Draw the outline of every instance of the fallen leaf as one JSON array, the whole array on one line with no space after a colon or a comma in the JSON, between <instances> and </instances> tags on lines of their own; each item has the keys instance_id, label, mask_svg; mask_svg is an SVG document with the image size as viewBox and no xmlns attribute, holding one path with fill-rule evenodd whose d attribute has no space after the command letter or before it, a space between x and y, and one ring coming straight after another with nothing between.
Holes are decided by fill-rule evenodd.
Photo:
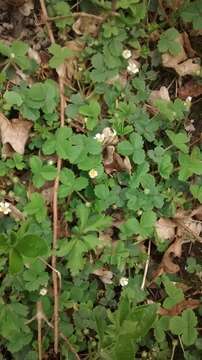
<instances>
[{"instance_id":1,"label":"fallen leaf","mask_svg":"<svg viewBox=\"0 0 202 360\"><path fill-rule=\"evenodd\" d=\"M180 269L179 265L175 264L173 261L176 257L180 258L182 253L182 241L179 237L179 239L176 239L176 241L170 245L168 249L166 250L164 254L161 262L158 268L153 275L153 277L154 279L161 275L165 273L173 273L171 274L177 273Z\"/></svg>"},{"instance_id":2,"label":"fallen leaf","mask_svg":"<svg viewBox=\"0 0 202 360\"><path fill-rule=\"evenodd\" d=\"M104 268L100 268L100 269L95 270L91 273L99 277L101 281L105 284L111 284L113 283L112 279L113 277L113 273L110 271Z\"/></svg>"},{"instance_id":3,"label":"fallen leaf","mask_svg":"<svg viewBox=\"0 0 202 360\"><path fill-rule=\"evenodd\" d=\"M162 56L162 63L164 67L173 68L180 76L191 75L199 75L201 70L201 68L199 62L200 58L195 58L189 59L185 51L184 47L184 43L183 34L179 34L181 35L175 40L181 45L181 50L178 55L174 56L169 53L164 53Z\"/></svg>"},{"instance_id":4,"label":"fallen leaf","mask_svg":"<svg viewBox=\"0 0 202 360\"><path fill-rule=\"evenodd\" d=\"M102 18L92 16L92 18L89 14L89 16L82 16L77 19L73 25L72 28L75 33L80 36L84 34L89 35L96 36L100 27L100 25L103 20Z\"/></svg>"},{"instance_id":5,"label":"fallen leaf","mask_svg":"<svg viewBox=\"0 0 202 360\"><path fill-rule=\"evenodd\" d=\"M24 16L26 16L26 17L30 15L32 10L34 9L34 5L33 0L26 0L23 5L19 8L20 13Z\"/></svg>"},{"instance_id":6,"label":"fallen leaf","mask_svg":"<svg viewBox=\"0 0 202 360\"><path fill-rule=\"evenodd\" d=\"M38 65L41 64L41 58L39 54L39 52L38 52L32 48L30 47L28 51L28 57L31 59L35 60L35 61Z\"/></svg>"},{"instance_id":7,"label":"fallen leaf","mask_svg":"<svg viewBox=\"0 0 202 360\"><path fill-rule=\"evenodd\" d=\"M201 301L193 299L186 299L188 300L183 300L183 301L175 305L173 308L169 309L165 309L161 307L159 308L158 313L163 316L173 316L180 315L184 310L189 309L193 309L197 308L201 305Z\"/></svg>"},{"instance_id":8,"label":"fallen leaf","mask_svg":"<svg viewBox=\"0 0 202 360\"><path fill-rule=\"evenodd\" d=\"M185 100L186 98L190 96L191 97L197 97L201 95L202 95L202 84L197 83L197 82L192 79L188 81L183 85L183 86L178 89L178 95L181 99Z\"/></svg>"},{"instance_id":9,"label":"fallen leaf","mask_svg":"<svg viewBox=\"0 0 202 360\"><path fill-rule=\"evenodd\" d=\"M192 48L190 40L188 34L185 32L184 31L182 35L183 37L183 43L186 53L188 56L189 57L194 57L196 55L196 51Z\"/></svg>"},{"instance_id":10,"label":"fallen leaf","mask_svg":"<svg viewBox=\"0 0 202 360\"><path fill-rule=\"evenodd\" d=\"M170 100L170 98L168 90L165 86L161 86L159 90L153 90L150 95L148 100L150 104L154 105L155 101L159 99L161 99L169 102Z\"/></svg>"},{"instance_id":11,"label":"fallen leaf","mask_svg":"<svg viewBox=\"0 0 202 360\"><path fill-rule=\"evenodd\" d=\"M69 41L66 43L66 47L74 52L75 55L71 57L70 57L65 61L66 75L67 80L71 81L76 78L76 74L78 73L78 61L79 55L84 48L84 43L81 42L76 40L71 40L73 41Z\"/></svg>"},{"instance_id":12,"label":"fallen leaf","mask_svg":"<svg viewBox=\"0 0 202 360\"><path fill-rule=\"evenodd\" d=\"M171 242L174 239L175 235L175 230L177 225L172 221L172 220L164 218L160 218L156 223L155 225L156 233L158 237L159 238L163 240L168 240L168 238Z\"/></svg>"},{"instance_id":13,"label":"fallen leaf","mask_svg":"<svg viewBox=\"0 0 202 360\"><path fill-rule=\"evenodd\" d=\"M2 152L2 153L5 157L10 154L10 150L14 150L16 152L20 154L24 154L25 146L28 139L31 128L33 125L31 121L16 119L9 120L5 117L3 113L0 113L0 124L1 140L3 145ZM10 145L11 149L8 149Z\"/></svg>"},{"instance_id":14,"label":"fallen leaf","mask_svg":"<svg viewBox=\"0 0 202 360\"><path fill-rule=\"evenodd\" d=\"M130 161L128 157L123 158L118 154L115 151L115 147L111 145L109 146L108 146L104 149L103 158L103 162L106 174L112 174L113 172L126 171L130 174L131 172L132 167Z\"/></svg>"}]
</instances>

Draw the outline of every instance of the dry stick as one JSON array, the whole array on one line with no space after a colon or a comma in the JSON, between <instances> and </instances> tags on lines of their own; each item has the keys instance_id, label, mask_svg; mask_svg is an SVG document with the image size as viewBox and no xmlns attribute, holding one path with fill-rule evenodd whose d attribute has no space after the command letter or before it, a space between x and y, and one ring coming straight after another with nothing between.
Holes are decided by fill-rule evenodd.
<instances>
[{"instance_id":1,"label":"dry stick","mask_svg":"<svg viewBox=\"0 0 202 360\"><path fill-rule=\"evenodd\" d=\"M141 287L141 290L144 290L145 285L146 281L146 279L148 271L149 264L150 260L151 244L151 240L149 240L147 255L148 256L147 259L145 266L144 272L143 279Z\"/></svg>"},{"instance_id":2,"label":"dry stick","mask_svg":"<svg viewBox=\"0 0 202 360\"><path fill-rule=\"evenodd\" d=\"M58 157L57 162L57 176L54 183L53 194L53 238L52 247L53 253L51 261L51 264L54 269L56 269L56 262L57 262L55 253L57 245L58 227L58 198L59 176L62 164L62 160ZM55 271L52 271L54 301L54 351L57 355L59 346L59 289L57 275ZM64 89L63 79L62 76L58 75L59 79L60 101L60 127L64 126L64 112L65 108ZM45 21L48 33L51 43L55 43L55 41L51 26L48 22L48 16L44 0L40 0L40 3L44 20Z\"/></svg>"},{"instance_id":3,"label":"dry stick","mask_svg":"<svg viewBox=\"0 0 202 360\"><path fill-rule=\"evenodd\" d=\"M53 329L53 325L49 322L45 314L44 313L42 303L41 301L38 301L36 307L36 315L29 320L25 323L27 325L34 321L35 320L37 321L38 337L38 348L39 360L42 360L42 330L41 332L42 326L42 322L44 321L49 327ZM67 338L61 331L59 334L59 335L67 344L71 352L74 353L75 356L77 360L81 360L76 351Z\"/></svg>"}]
</instances>

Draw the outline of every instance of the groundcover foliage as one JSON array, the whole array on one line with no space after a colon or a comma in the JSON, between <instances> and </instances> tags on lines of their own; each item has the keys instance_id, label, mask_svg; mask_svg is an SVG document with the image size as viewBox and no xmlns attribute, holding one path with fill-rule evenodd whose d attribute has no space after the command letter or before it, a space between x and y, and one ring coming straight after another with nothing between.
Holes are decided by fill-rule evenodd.
<instances>
[{"instance_id":1,"label":"groundcover foliage","mask_svg":"<svg viewBox=\"0 0 202 360\"><path fill-rule=\"evenodd\" d=\"M29 360L42 359L130 360L135 359L202 359L200 290L202 262L200 253L202 240L200 236L202 215L200 204L202 200L202 154L200 146L200 130L192 117L192 102L199 101L202 93L200 58L202 52L194 44L194 39L201 39L202 22L199 14L202 10L202 0L189 1L87 0L78 2L72 1L48 0L37 3L28 16L38 18L40 39L48 38L48 45L37 49L31 38L0 41L0 111L1 148L0 177L0 358Z\"/></svg>"}]
</instances>

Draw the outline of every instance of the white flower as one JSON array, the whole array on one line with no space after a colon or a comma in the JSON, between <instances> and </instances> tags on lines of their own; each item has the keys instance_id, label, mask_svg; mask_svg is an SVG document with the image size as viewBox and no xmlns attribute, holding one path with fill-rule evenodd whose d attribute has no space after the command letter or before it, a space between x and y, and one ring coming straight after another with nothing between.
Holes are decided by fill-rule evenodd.
<instances>
[{"instance_id":1,"label":"white flower","mask_svg":"<svg viewBox=\"0 0 202 360\"><path fill-rule=\"evenodd\" d=\"M128 278L124 277L121 277L119 281L120 285L123 287L124 287L128 285Z\"/></svg>"},{"instance_id":2,"label":"white flower","mask_svg":"<svg viewBox=\"0 0 202 360\"><path fill-rule=\"evenodd\" d=\"M98 176L98 172L94 169L91 169L88 174L89 174L89 177L93 179L97 177Z\"/></svg>"},{"instance_id":3,"label":"white flower","mask_svg":"<svg viewBox=\"0 0 202 360\"><path fill-rule=\"evenodd\" d=\"M193 97L189 96L185 99L184 105L187 106L188 110L191 106L192 98Z\"/></svg>"},{"instance_id":4,"label":"white flower","mask_svg":"<svg viewBox=\"0 0 202 360\"><path fill-rule=\"evenodd\" d=\"M125 59L129 59L132 55L131 50L127 49L126 49L122 52L122 57Z\"/></svg>"},{"instance_id":5,"label":"white flower","mask_svg":"<svg viewBox=\"0 0 202 360\"><path fill-rule=\"evenodd\" d=\"M8 202L2 202L4 201L0 202L0 212L1 212L5 215L7 215L11 212L10 205Z\"/></svg>"},{"instance_id":6,"label":"white flower","mask_svg":"<svg viewBox=\"0 0 202 360\"><path fill-rule=\"evenodd\" d=\"M40 291L40 295L43 296L45 296L47 293L47 288L42 288Z\"/></svg>"},{"instance_id":7,"label":"white flower","mask_svg":"<svg viewBox=\"0 0 202 360\"><path fill-rule=\"evenodd\" d=\"M85 205L88 209L89 208L91 207L91 203L90 202L86 202Z\"/></svg>"},{"instance_id":8,"label":"white flower","mask_svg":"<svg viewBox=\"0 0 202 360\"><path fill-rule=\"evenodd\" d=\"M138 65L137 67L136 63L131 60L129 60L127 68L127 71L132 74L135 74L139 72Z\"/></svg>"},{"instance_id":9,"label":"white flower","mask_svg":"<svg viewBox=\"0 0 202 360\"><path fill-rule=\"evenodd\" d=\"M54 163L55 162L51 159L50 160L49 159L47 163L49 164L47 165L53 165Z\"/></svg>"},{"instance_id":10,"label":"white flower","mask_svg":"<svg viewBox=\"0 0 202 360\"><path fill-rule=\"evenodd\" d=\"M104 142L105 136L104 134L97 133L94 137L94 139L101 143Z\"/></svg>"},{"instance_id":11,"label":"white flower","mask_svg":"<svg viewBox=\"0 0 202 360\"><path fill-rule=\"evenodd\" d=\"M10 56L10 58L15 58L15 54L13 53L11 53Z\"/></svg>"}]
</instances>

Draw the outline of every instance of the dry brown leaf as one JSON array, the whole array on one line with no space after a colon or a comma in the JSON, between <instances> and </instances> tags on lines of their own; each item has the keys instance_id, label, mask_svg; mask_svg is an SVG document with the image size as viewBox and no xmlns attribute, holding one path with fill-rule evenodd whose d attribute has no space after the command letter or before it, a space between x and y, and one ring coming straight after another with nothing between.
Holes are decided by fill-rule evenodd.
<instances>
[{"instance_id":1,"label":"dry brown leaf","mask_svg":"<svg viewBox=\"0 0 202 360\"><path fill-rule=\"evenodd\" d=\"M76 34L80 36L84 34L95 36L97 35L101 22L101 20L99 20L93 17L87 16L80 16L73 25L72 28Z\"/></svg>"},{"instance_id":2,"label":"dry brown leaf","mask_svg":"<svg viewBox=\"0 0 202 360\"><path fill-rule=\"evenodd\" d=\"M178 265L173 262L174 258L179 257L177 258L181 257L182 251L182 241L181 239L177 239L174 243L170 245L168 249L166 250L164 254L161 262L158 268L153 275L154 279L161 275L165 273L177 273L180 269L179 265Z\"/></svg>"},{"instance_id":3,"label":"dry brown leaf","mask_svg":"<svg viewBox=\"0 0 202 360\"><path fill-rule=\"evenodd\" d=\"M197 58L189 59L185 51L184 47L184 43L183 34L179 34L181 35L175 40L181 45L181 50L178 55L174 56L168 53L164 53L162 56L162 63L164 67L173 68L180 76L191 75L199 75L201 70L201 68L199 62L199 58Z\"/></svg>"},{"instance_id":4,"label":"dry brown leaf","mask_svg":"<svg viewBox=\"0 0 202 360\"><path fill-rule=\"evenodd\" d=\"M159 238L163 240L168 240L168 238L171 242L174 239L175 235L175 230L177 225L172 221L172 220L164 218L160 218L156 223L155 225L156 233L158 237Z\"/></svg>"},{"instance_id":5,"label":"dry brown leaf","mask_svg":"<svg viewBox=\"0 0 202 360\"><path fill-rule=\"evenodd\" d=\"M196 82L192 79L187 82L181 87L178 90L178 95L181 99L185 100L188 96L193 97L197 97L201 95L202 95L202 84L200 84Z\"/></svg>"},{"instance_id":6,"label":"dry brown leaf","mask_svg":"<svg viewBox=\"0 0 202 360\"><path fill-rule=\"evenodd\" d=\"M123 158L118 154L115 151L115 147L111 145L109 146L108 146L104 149L103 158L103 162L106 174L112 174L113 172L126 171L130 174L131 172L132 167L130 161L128 157Z\"/></svg>"},{"instance_id":7,"label":"dry brown leaf","mask_svg":"<svg viewBox=\"0 0 202 360\"><path fill-rule=\"evenodd\" d=\"M20 13L24 16L26 16L26 17L30 15L32 10L34 9L34 5L33 0L26 0L23 5L19 8Z\"/></svg>"},{"instance_id":8,"label":"dry brown leaf","mask_svg":"<svg viewBox=\"0 0 202 360\"><path fill-rule=\"evenodd\" d=\"M25 216L24 215L17 207L10 203L9 202L9 207L11 211L10 213L11 217L13 217L16 221L25 220Z\"/></svg>"},{"instance_id":9,"label":"dry brown leaf","mask_svg":"<svg viewBox=\"0 0 202 360\"><path fill-rule=\"evenodd\" d=\"M38 52L32 48L30 47L28 51L28 57L31 59L35 60L38 65L41 64L41 58L39 54L39 52Z\"/></svg>"},{"instance_id":10,"label":"dry brown leaf","mask_svg":"<svg viewBox=\"0 0 202 360\"><path fill-rule=\"evenodd\" d=\"M113 273L110 271L104 268L100 268L98 269L93 271L92 273L100 278L101 281L105 284L111 284L113 283L112 279L113 277Z\"/></svg>"},{"instance_id":11,"label":"dry brown leaf","mask_svg":"<svg viewBox=\"0 0 202 360\"><path fill-rule=\"evenodd\" d=\"M186 53L188 56L189 57L194 57L196 55L196 51L192 48L190 40L188 34L185 32L184 31L182 35L183 37L183 43Z\"/></svg>"},{"instance_id":12,"label":"dry brown leaf","mask_svg":"<svg viewBox=\"0 0 202 360\"><path fill-rule=\"evenodd\" d=\"M168 90L165 86L161 86L159 90L153 90L150 95L149 98L149 103L153 105L154 105L155 101L159 99L161 99L169 102L170 100L170 98Z\"/></svg>"},{"instance_id":13,"label":"dry brown leaf","mask_svg":"<svg viewBox=\"0 0 202 360\"><path fill-rule=\"evenodd\" d=\"M186 299L188 300L183 300L183 301L177 304L172 308L170 309L165 309L161 307L159 308L158 312L160 315L167 316L173 316L180 315L184 310L189 309L193 309L198 308L201 304L202 303L198 300L192 299Z\"/></svg>"},{"instance_id":14,"label":"dry brown leaf","mask_svg":"<svg viewBox=\"0 0 202 360\"><path fill-rule=\"evenodd\" d=\"M176 72L181 76L192 75L200 75L201 69L201 67L199 63L198 64L199 58L194 58L196 59L189 59L180 64L176 65L175 68Z\"/></svg>"},{"instance_id":15,"label":"dry brown leaf","mask_svg":"<svg viewBox=\"0 0 202 360\"><path fill-rule=\"evenodd\" d=\"M69 41L66 43L66 47L74 52L75 55L71 57L70 57L65 61L66 69L66 78L70 81L75 78L78 71L78 59L80 52L84 49L84 45L82 42L75 40L71 41Z\"/></svg>"},{"instance_id":16,"label":"dry brown leaf","mask_svg":"<svg viewBox=\"0 0 202 360\"><path fill-rule=\"evenodd\" d=\"M14 150L16 152L20 154L24 154L25 146L28 139L31 128L33 124L30 121L17 119L8 120L4 115L3 113L0 113L0 125L1 139L3 146L2 153L5 157L9 155L10 151L10 150ZM11 149L8 148L11 147Z\"/></svg>"}]
</instances>

